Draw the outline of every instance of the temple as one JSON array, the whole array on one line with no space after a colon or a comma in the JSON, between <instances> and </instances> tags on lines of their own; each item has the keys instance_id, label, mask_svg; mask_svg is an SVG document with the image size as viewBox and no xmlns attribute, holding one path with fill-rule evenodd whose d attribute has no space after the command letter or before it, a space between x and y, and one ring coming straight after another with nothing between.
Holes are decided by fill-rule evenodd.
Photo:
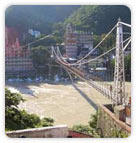
<instances>
[{"instance_id":1,"label":"temple","mask_svg":"<svg viewBox=\"0 0 136 143\"><path fill-rule=\"evenodd\" d=\"M66 54L68 58L73 58L77 59L78 57L82 57L87 54L87 53L93 49L93 34L89 32L81 31L76 31L72 28L71 24L69 24L66 26L65 41L65 46Z\"/></svg>"},{"instance_id":2,"label":"temple","mask_svg":"<svg viewBox=\"0 0 136 143\"><path fill-rule=\"evenodd\" d=\"M7 27L5 29L5 66L6 76L13 75L11 76L16 75L14 76L18 75L19 76L23 74L24 75L33 70L33 66L32 59L30 57L30 49L26 46L24 47L20 46L19 37L19 33L15 28L11 28Z\"/></svg>"}]
</instances>

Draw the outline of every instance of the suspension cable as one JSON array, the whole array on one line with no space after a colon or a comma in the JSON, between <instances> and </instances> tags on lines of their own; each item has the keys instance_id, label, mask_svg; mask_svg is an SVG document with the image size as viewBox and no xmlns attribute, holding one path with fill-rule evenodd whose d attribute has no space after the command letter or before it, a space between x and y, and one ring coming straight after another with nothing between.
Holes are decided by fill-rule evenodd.
<instances>
[{"instance_id":1,"label":"suspension cable","mask_svg":"<svg viewBox=\"0 0 136 143\"><path fill-rule=\"evenodd\" d=\"M57 50L59 53L61 58L62 57L63 57L58 46L57 45Z\"/></svg>"},{"instance_id":2,"label":"suspension cable","mask_svg":"<svg viewBox=\"0 0 136 143\"><path fill-rule=\"evenodd\" d=\"M114 50L116 47L113 47L113 48L102 54L101 55L96 57L96 58L88 60L82 63L79 64L81 65L86 64L96 60L104 56Z\"/></svg>"},{"instance_id":3,"label":"suspension cable","mask_svg":"<svg viewBox=\"0 0 136 143\"><path fill-rule=\"evenodd\" d=\"M128 46L131 41L131 38L127 43L123 49L124 52L125 50Z\"/></svg>"},{"instance_id":4,"label":"suspension cable","mask_svg":"<svg viewBox=\"0 0 136 143\"><path fill-rule=\"evenodd\" d=\"M68 74L70 78L72 85L74 81L73 80L72 76L69 71L65 68L63 67Z\"/></svg>"},{"instance_id":5,"label":"suspension cable","mask_svg":"<svg viewBox=\"0 0 136 143\"><path fill-rule=\"evenodd\" d=\"M86 64L93 61L98 60L96 59L100 58L104 56L116 48L115 46L114 48L113 48L108 51L104 53L99 56L96 57L96 58L88 60L87 61L82 63L78 63L76 64L76 63L72 65L80 65ZM129 44L131 40L130 41L131 37L130 37L126 39L122 42L124 43L128 41L129 39L129 43L126 44ZM125 45L124 49L127 49L125 48L129 45ZM71 66L70 65L72 64L67 63L67 65Z\"/></svg>"},{"instance_id":6,"label":"suspension cable","mask_svg":"<svg viewBox=\"0 0 136 143\"><path fill-rule=\"evenodd\" d=\"M122 42L124 43L130 39L131 37L132 36L129 37Z\"/></svg>"},{"instance_id":7,"label":"suspension cable","mask_svg":"<svg viewBox=\"0 0 136 143\"><path fill-rule=\"evenodd\" d=\"M47 35L43 37L41 37L41 38L29 43L22 46L19 47L21 48L32 45L33 44L40 41L45 39L54 35L56 33L52 33L52 34Z\"/></svg>"},{"instance_id":8,"label":"suspension cable","mask_svg":"<svg viewBox=\"0 0 136 143\"><path fill-rule=\"evenodd\" d=\"M80 65L89 63L90 62L94 61L104 56L114 50L116 47L113 48L104 53L99 56L96 57L96 58L85 61L87 62L80 63ZM125 50L131 41L131 37L123 49L124 50ZM128 39L127 38L127 40L128 40ZM125 40L125 42L126 42L126 41Z\"/></svg>"},{"instance_id":9,"label":"suspension cable","mask_svg":"<svg viewBox=\"0 0 136 143\"><path fill-rule=\"evenodd\" d=\"M123 22L119 22L119 23L128 27L131 27L131 25Z\"/></svg>"},{"instance_id":10,"label":"suspension cable","mask_svg":"<svg viewBox=\"0 0 136 143\"><path fill-rule=\"evenodd\" d=\"M100 43L104 43L103 42L113 31L117 26L117 23L105 36L92 50L81 59L76 62L77 63L69 64L70 65L74 65L80 62L86 58L95 50L102 44Z\"/></svg>"},{"instance_id":11,"label":"suspension cable","mask_svg":"<svg viewBox=\"0 0 136 143\"><path fill-rule=\"evenodd\" d=\"M79 65L76 63L79 63L91 54L94 50L98 48L103 41L108 37L117 26L117 23L111 30L99 43L87 54L82 58L76 62L72 64L68 64L71 65ZM118 22L120 23L127 26L131 27L132 26L128 24L123 22ZM127 40L123 42L125 42L129 39L125 39Z\"/></svg>"}]
</instances>

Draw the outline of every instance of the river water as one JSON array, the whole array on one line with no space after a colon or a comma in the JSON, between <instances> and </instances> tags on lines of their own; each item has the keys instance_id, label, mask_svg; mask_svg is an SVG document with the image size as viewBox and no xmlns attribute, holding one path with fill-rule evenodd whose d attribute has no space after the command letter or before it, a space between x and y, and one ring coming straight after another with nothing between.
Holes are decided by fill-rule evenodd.
<instances>
[{"instance_id":1,"label":"river water","mask_svg":"<svg viewBox=\"0 0 136 143\"><path fill-rule=\"evenodd\" d=\"M30 113L34 113L38 115L42 118L45 116L46 117L50 117L54 119L55 119L55 125L61 125L65 124L69 126L70 128L72 125L79 124L88 124L88 122L92 114L95 114L96 110L98 104L108 104L111 102L95 90L86 84L87 83L81 82L75 83L74 86L70 83L62 83L54 84L56 83L35 82L30 82L32 83L24 82L8 82L10 83L6 83L6 87L8 87L12 92L16 92L21 93L24 99L26 99L25 103L20 103L19 108L27 110Z\"/></svg>"}]
</instances>

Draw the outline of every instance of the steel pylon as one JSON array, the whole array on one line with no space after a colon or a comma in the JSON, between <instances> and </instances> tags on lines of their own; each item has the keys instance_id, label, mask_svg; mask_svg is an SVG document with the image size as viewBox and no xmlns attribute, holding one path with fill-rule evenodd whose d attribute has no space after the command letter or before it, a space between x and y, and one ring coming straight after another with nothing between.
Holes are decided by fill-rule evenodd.
<instances>
[{"instance_id":1,"label":"steel pylon","mask_svg":"<svg viewBox=\"0 0 136 143\"><path fill-rule=\"evenodd\" d=\"M119 17L117 25L116 41L116 43L115 64L114 80L114 93L113 91L114 97L113 95L114 100L114 104L117 105L124 105L126 101L125 92L125 79L124 64L124 58L123 43L123 27L121 23L120 24L121 20Z\"/></svg>"}]
</instances>

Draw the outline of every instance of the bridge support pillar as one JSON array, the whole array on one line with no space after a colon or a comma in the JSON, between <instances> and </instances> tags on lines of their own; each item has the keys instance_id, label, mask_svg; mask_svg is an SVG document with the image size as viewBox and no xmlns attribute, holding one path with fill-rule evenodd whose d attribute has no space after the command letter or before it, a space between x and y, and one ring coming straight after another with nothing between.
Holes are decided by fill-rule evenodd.
<instances>
[{"instance_id":1,"label":"bridge support pillar","mask_svg":"<svg viewBox=\"0 0 136 143\"><path fill-rule=\"evenodd\" d=\"M121 105L125 104L125 82L124 67L124 58L123 43L123 28L121 22L120 24L121 19L119 17L118 21L117 26L116 43L115 64L114 81L114 97L113 95L114 100L114 104L117 105Z\"/></svg>"},{"instance_id":2,"label":"bridge support pillar","mask_svg":"<svg viewBox=\"0 0 136 143\"><path fill-rule=\"evenodd\" d=\"M117 118L118 119L125 122L125 107L121 105L117 106L114 107L114 112Z\"/></svg>"}]
</instances>

